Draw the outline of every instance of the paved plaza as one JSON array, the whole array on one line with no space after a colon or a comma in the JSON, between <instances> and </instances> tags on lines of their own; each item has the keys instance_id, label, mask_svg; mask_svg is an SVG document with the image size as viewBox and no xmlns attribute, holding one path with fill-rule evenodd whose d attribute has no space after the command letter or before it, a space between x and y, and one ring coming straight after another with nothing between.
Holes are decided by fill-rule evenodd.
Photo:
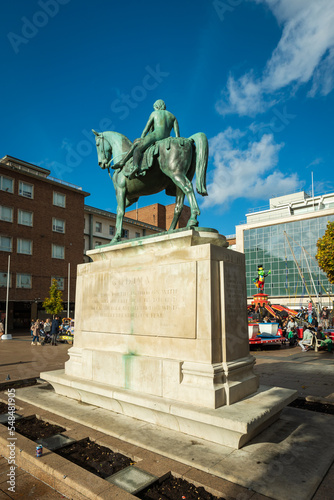
<instances>
[{"instance_id":1,"label":"paved plaza","mask_svg":"<svg viewBox=\"0 0 334 500\"><path fill-rule=\"evenodd\" d=\"M202 455L202 463L191 462L191 458L179 462L176 458L177 454L182 452L182 442L170 441L175 447L179 446L180 450L161 455L149 445L150 433L142 428L141 437L131 435L131 442L126 442L126 433L120 422L122 429L118 434L104 433L98 424L105 419L104 410L95 409L93 424L83 423L82 414L74 421L69 417L65 419L51 409L43 406L43 392L36 399L36 406L21 401L18 389L18 404L22 409L21 414L28 415L35 413L46 419L63 424L68 430L67 435L80 439L88 435L92 439L118 449L130 456L139 458L140 466L158 476L170 471L191 481L204 485L210 491L231 500L258 500L272 497L258 493L261 489L252 457L257 457L257 463L265 462L265 457L257 456L261 440L275 443L286 440L288 431L293 436L300 420L300 415L304 415L305 432L316 456L326 444L317 439L317 429L330 425L334 417L313 412L291 408L284 410L279 423L263 433L263 439L259 437L252 441L250 445L237 452L244 462L250 464L244 472L246 476L253 476L253 481L248 488L233 480L233 473L227 478L218 477L215 473L224 462L220 456L221 463L215 463L215 445L205 448L205 443L197 443ZM334 403L334 355L321 351L317 353L313 351L302 353L299 347L290 348L284 346L280 349L269 348L259 351L252 351L257 361L254 371L260 376L260 385L277 386L297 390L299 396L312 400ZM34 469L28 467L30 474L21 463L17 473L17 491L14 495L7 490L6 480L7 464L3 457L0 461L0 499L14 498L51 499L65 498L59 491L67 492L66 496L70 498L92 498L88 495L94 494L96 498L116 498L129 499L134 497L124 492L120 494L120 490L113 485L107 486L96 477L95 492L90 493L81 469L73 464L65 467L63 463L58 462L58 473L54 471L51 481L46 471L34 474ZM0 382L4 391L7 377L12 384L16 381L38 378L40 372L61 369L68 358L67 351L71 346L65 344L38 346L31 345L30 334L16 332L13 336L13 340L1 342ZM301 483L299 499L311 498L302 484L304 473L317 475L321 472L323 479L316 493L312 493L314 500L328 500L333 497L334 479L334 466L324 469L319 466L319 471L310 469L303 473L301 463L284 468L284 477L280 479L283 488L284 484L293 486L294 478ZM26 438L20 437L21 448L28 446L33 461L34 450ZM64 467L69 471L66 488L64 490ZM287 429L286 422L295 422L295 429ZM225 459L233 464L233 454ZM76 492L77 486L80 477L81 491ZM5 395L2 391L0 399L5 401ZM25 463L31 463L27 453ZM0 430L0 435L5 433L5 428ZM241 466L235 463L235 469ZM145 447L145 431L147 442ZM206 466L202 466L205 459ZM45 456L46 461L51 459Z\"/></svg>"}]
</instances>

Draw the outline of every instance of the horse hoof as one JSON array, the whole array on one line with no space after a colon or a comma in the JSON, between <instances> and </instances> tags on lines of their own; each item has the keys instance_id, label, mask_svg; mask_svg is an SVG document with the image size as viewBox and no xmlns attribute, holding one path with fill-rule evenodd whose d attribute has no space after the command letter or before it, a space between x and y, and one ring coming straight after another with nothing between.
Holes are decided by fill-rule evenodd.
<instances>
[{"instance_id":1,"label":"horse hoof","mask_svg":"<svg viewBox=\"0 0 334 500\"><path fill-rule=\"evenodd\" d=\"M121 241L121 237L119 236L115 236L111 241L110 243L116 243Z\"/></svg>"},{"instance_id":2,"label":"horse hoof","mask_svg":"<svg viewBox=\"0 0 334 500\"><path fill-rule=\"evenodd\" d=\"M199 222L196 220L189 220L187 224L187 228L189 229L193 229L199 226Z\"/></svg>"}]
</instances>

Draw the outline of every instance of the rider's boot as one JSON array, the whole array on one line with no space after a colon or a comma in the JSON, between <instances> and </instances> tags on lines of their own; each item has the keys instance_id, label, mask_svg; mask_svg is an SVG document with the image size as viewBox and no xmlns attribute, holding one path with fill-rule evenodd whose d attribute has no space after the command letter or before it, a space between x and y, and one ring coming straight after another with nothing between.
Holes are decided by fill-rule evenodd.
<instances>
[{"instance_id":1,"label":"rider's boot","mask_svg":"<svg viewBox=\"0 0 334 500\"><path fill-rule=\"evenodd\" d=\"M116 170L117 169L122 169L124 166L125 163L122 159L121 161L113 165L111 165L112 169Z\"/></svg>"}]
</instances>

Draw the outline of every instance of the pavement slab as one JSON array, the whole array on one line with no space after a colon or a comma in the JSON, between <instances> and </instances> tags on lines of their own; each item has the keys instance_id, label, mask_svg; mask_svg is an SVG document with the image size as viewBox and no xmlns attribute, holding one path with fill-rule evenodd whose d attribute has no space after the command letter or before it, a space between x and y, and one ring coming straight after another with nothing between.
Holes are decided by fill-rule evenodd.
<instances>
[{"instance_id":1,"label":"pavement slab","mask_svg":"<svg viewBox=\"0 0 334 500\"><path fill-rule=\"evenodd\" d=\"M323 442L334 442L334 416L317 413L288 407L284 409L280 418L240 450L227 447L165 429L118 414L111 414L108 410L83 407L76 401L33 386L17 390L17 396L21 401L36 402L43 408L62 416L71 415L71 419L89 427L95 427L101 432L173 460L211 474L252 491L276 500L285 500L289 498L300 498L310 500L315 493L334 460L334 447L324 447ZM157 471L147 470L152 474ZM95 419L98 414L98 425ZM114 424L110 426L110 418Z\"/></svg>"},{"instance_id":2,"label":"pavement slab","mask_svg":"<svg viewBox=\"0 0 334 500\"><path fill-rule=\"evenodd\" d=\"M38 402L27 403L18 399L16 412L24 416L36 414L53 423L61 425L67 429L66 435L75 439L87 437L131 457L136 463L136 467L158 476L171 472L177 476L204 487L213 494L219 493L228 500L273 500L285 491L287 500L291 498L321 500L332 500L334 488L334 460L331 450L333 421L331 416L293 408L286 408L277 422L240 450L225 450L215 462L215 444L206 450L199 444L190 443L184 464L177 455L172 457L154 452L148 441L152 439L151 428L144 429L145 442L142 447L138 441L139 431L129 432L135 443L125 441L127 435L126 426L119 425L120 435L116 438L86 424L73 421L65 406L59 409L66 411L62 417L50 408L41 408ZM297 390L300 397L321 402L334 403L334 355L323 351L302 353L299 347L288 348L284 346L280 349L269 349L251 352L256 358L255 372L259 375L260 384ZM17 497L9 496L4 481L0 490L0 498L26 498L58 500L67 492L68 497L83 500L88 497L75 489L76 472L73 477L73 484L66 484L64 459L45 449L44 469L41 473L38 460L34 457L36 444L22 437L19 445L25 447L22 458L31 466L29 472L17 466L17 478L21 477ZM14 335L12 340L1 341L0 374L0 388L9 374L10 382L38 378L41 371L63 369L68 356L69 345L61 344L54 348L50 346L31 346L29 334ZM111 484L105 489L99 488L98 498L102 500L134 500L134 496ZM7 474L8 464L6 459L0 457L0 478ZM6 428L0 424L0 439L6 435ZM160 445L168 437L160 435L156 442ZM235 459L234 452L244 455L241 461ZM82 420L82 408L89 405L79 405L78 414ZM6 403L6 393L0 393L0 400ZM175 444L176 455L180 454L180 444ZM240 472L243 478L239 482L234 476ZM308 484L308 491L295 487L299 484L304 488ZM95 476L89 473L90 482L95 482ZM194 463L197 456L200 463L198 468ZM44 393L53 391L45 387ZM174 437L169 448L174 446Z\"/></svg>"}]
</instances>

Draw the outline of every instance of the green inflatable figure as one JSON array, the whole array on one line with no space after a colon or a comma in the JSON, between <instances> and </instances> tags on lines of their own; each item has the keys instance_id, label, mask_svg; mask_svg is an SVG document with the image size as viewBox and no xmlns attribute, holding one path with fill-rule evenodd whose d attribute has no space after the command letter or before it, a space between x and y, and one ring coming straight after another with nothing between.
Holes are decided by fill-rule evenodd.
<instances>
[{"instance_id":1,"label":"green inflatable figure","mask_svg":"<svg viewBox=\"0 0 334 500\"><path fill-rule=\"evenodd\" d=\"M270 269L266 275L262 265L259 265L258 268L258 277L253 279L253 281L258 289L260 293L264 293L264 289L265 279L270 273L271 275L271 271Z\"/></svg>"}]
</instances>

